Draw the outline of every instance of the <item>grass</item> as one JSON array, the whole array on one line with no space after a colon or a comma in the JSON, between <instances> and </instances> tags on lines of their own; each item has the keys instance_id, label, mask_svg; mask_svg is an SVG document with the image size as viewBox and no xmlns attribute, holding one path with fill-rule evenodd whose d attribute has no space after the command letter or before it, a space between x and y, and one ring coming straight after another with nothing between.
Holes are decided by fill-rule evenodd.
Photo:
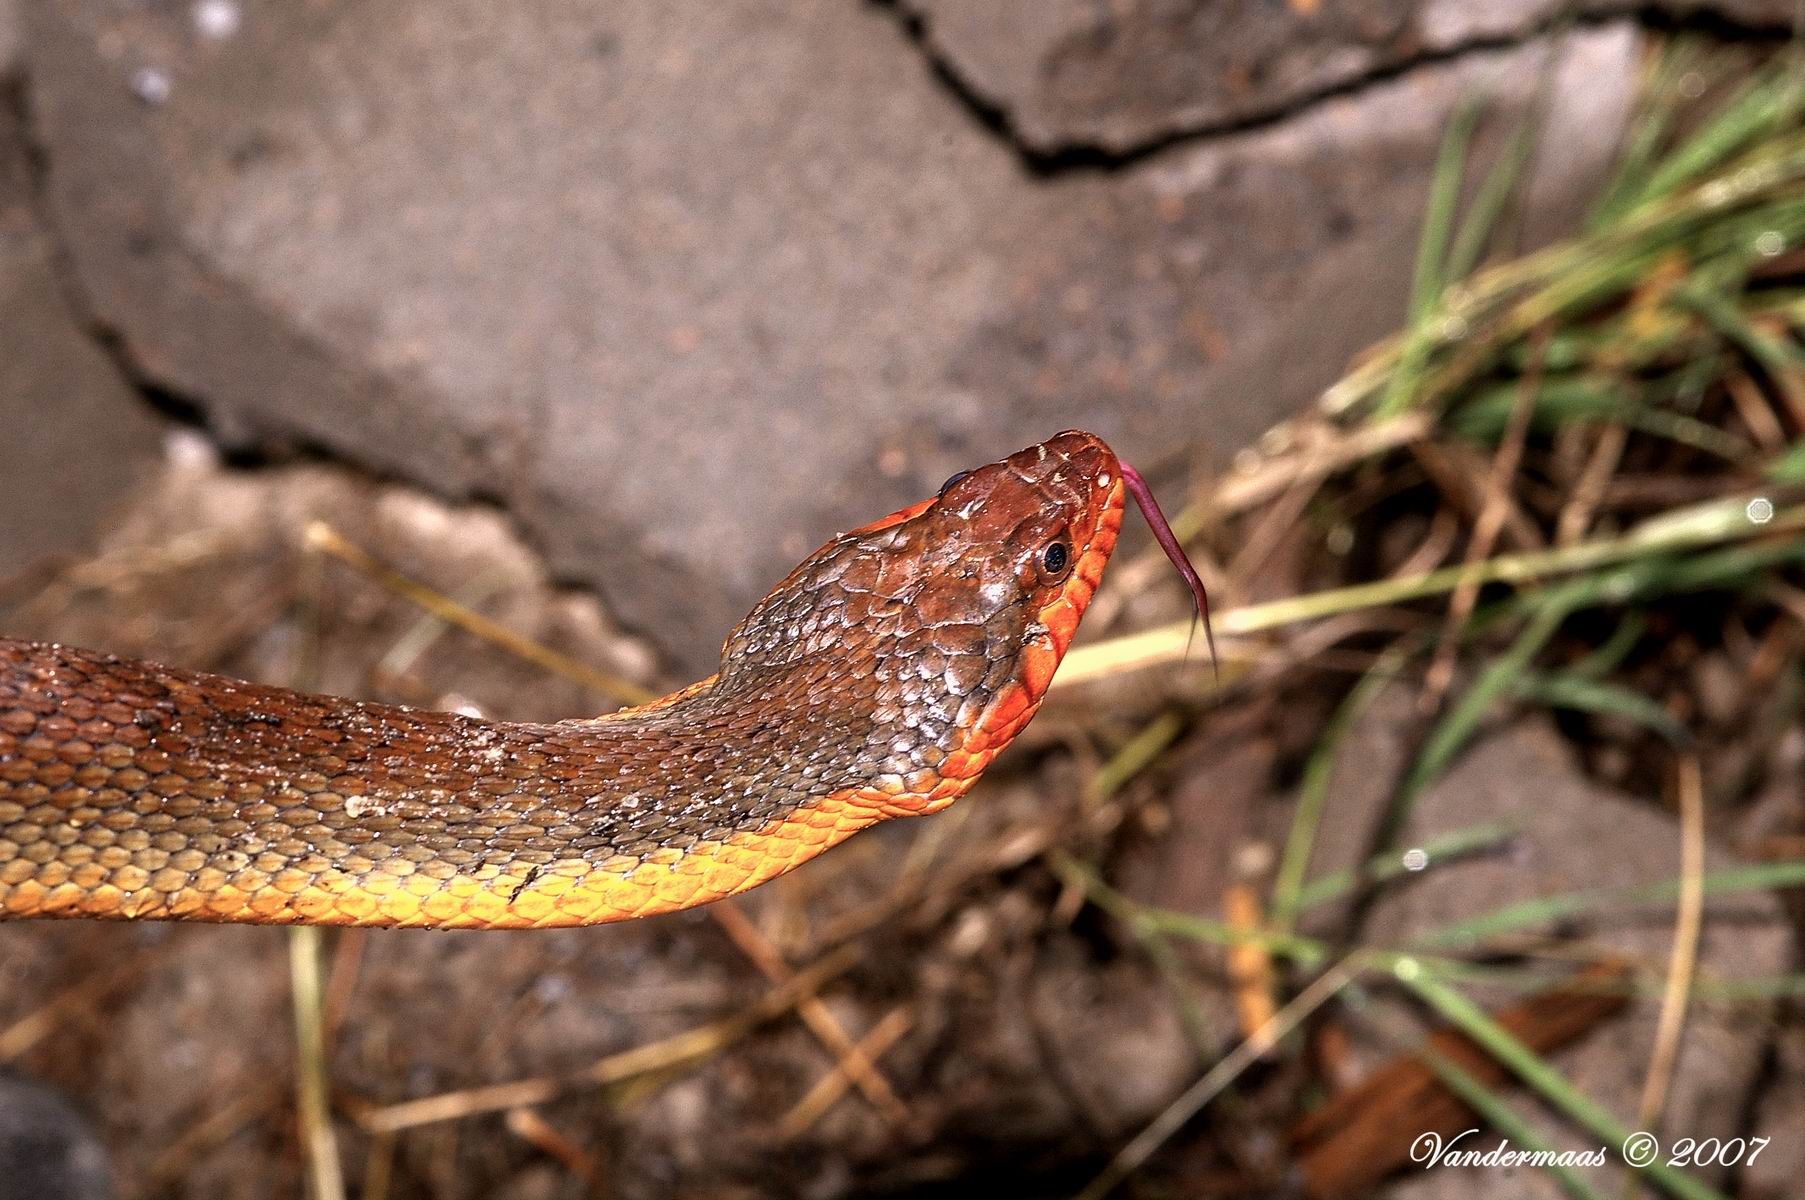
<instances>
[{"instance_id":1,"label":"grass","mask_svg":"<svg viewBox=\"0 0 1805 1200\"><path fill-rule=\"evenodd\" d=\"M1481 261L1535 139L1520 127L1461 212L1482 105L1464 105L1451 121L1433 177L1403 329L1365 355L1324 396L1320 409L1268 441L1272 451L1221 480L1173 521L1183 537L1234 547L1276 498L1315 489L1304 537L1330 563L1329 531L1341 526L1343 544L1376 541L1386 514L1440 508L1461 522L1440 561L1219 613L1234 688L1282 681L1324 644L1310 632L1338 619L1360 631L1368 663L1304 758L1294 814L1273 878L1265 928L1135 904L1108 886L1097 868L1057 855L1054 870L1159 956L1172 984L1169 938L1261 946L1291 966L1294 1003L1324 986L1382 1005L1413 1001L1488 1049L1540 1102L1615 1150L1637 1120L1657 1124L1690 997L1765 1004L1805 989L1801 978L1700 979L1691 955L1705 898L1805 886L1805 859L1705 870L1702 860L1703 787L1691 754L1702 738L1672 682L1675 638L1695 657L1734 633L1766 654L1781 693L1799 679L1796 596L1805 547L1805 179L1805 90L1791 49L1738 85L1717 52L1680 40L1650 70L1643 110L1586 229L1574 239L1515 258ZM1394 835L1490 719L1507 711L1548 711L1654 765L1643 778L1691 772L1687 863L1672 880L1535 897L1420 931L1407 946L1339 945L1297 932L1309 909L1387 887L1408 874ZM1521 934L1580 919L1599 924L1657 905L1677 924L1667 971L1645 970L1629 986L1662 997L1662 1026L1639 1113L1622 1118L1496 1024L1467 990L1478 983L1548 984L1550 972L1488 964L1489 955L1523 953ZM1345 736L1382 692L1415 680L1437 654L1459 668L1446 695L1428 689L1423 733L1394 787L1378 854L1360 870L1310 875ZM1073 650L1059 676L1063 686L1183 659L1189 628L1178 623ZM1536 1139L1505 1095L1432 1060L1447 1086L1522 1147ZM1503 846L1517 831L1495 826L1456 831L1422 844L1428 870ZM1638 1172L1647 1185L1684 1200L1721 1200L1694 1175L1656 1163ZM1491 481L1484 496L1460 495L1422 464L1439 460ZM1129 1145L1137 1165L1182 1124L1167 1117ZM1596 1196L1594 1182L1558 1171L1554 1182L1569 1195ZM1084 1195L1103 1196L1126 1176L1121 1157ZM1376 638L1353 617L1390 613L1394 633ZM1725 97L1703 113L1687 98L1714 89ZM1219 1071L1206 1075L1213 1096L1235 1081ZM1699 625L1697 613L1715 613L1726 633ZM1458 615L1436 619L1450 597Z\"/></svg>"}]
</instances>

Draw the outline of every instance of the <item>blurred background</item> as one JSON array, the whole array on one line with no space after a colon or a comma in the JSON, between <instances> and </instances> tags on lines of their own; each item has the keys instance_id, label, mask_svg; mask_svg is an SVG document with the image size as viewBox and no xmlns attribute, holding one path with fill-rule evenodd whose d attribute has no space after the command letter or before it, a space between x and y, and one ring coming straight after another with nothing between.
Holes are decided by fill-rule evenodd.
<instances>
[{"instance_id":1,"label":"blurred background","mask_svg":"<svg viewBox=\"0 0 1805 1200\"><path fill-rule=\"evenodd\" d=\"M1790 0L1508 0L849 0L486 4L459 0L0 0L0 629L282 684L527 720L589 715L706 674L732 622L824 538L928 494L948 475L1077 425L1148 473L1212 589L1224 663L1213 681L1169 569L1134 523L1042 716L967 800L933 820L890 823L738 902L619 927L520 935L32 925L0 929L0 1196L468 1198L723 1196L1785 1197L1805 1170L1805 1036L1799 1023L1805 874L1805 123ZM1651 1129L1665 1149L1653 1168L1423 1168L1412 1145L1473 1128L1472 1145L1585 1152Z\"/></svg>"}]
</instances>

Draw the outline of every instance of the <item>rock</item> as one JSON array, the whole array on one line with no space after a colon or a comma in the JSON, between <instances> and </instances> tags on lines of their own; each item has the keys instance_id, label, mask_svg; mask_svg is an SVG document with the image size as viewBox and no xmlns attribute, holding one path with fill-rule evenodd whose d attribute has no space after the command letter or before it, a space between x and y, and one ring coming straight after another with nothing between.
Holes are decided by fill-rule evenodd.
<instances>
[{"instance_id":1,"label":"rock","mask_svg":"<svg viewBox=\"0 0 1805 1200\"><path fill-rule=\"evenodd\" d=\"M16 72L19 47L19 17L17 0L0 0L0 81L9 77Z\"/></svg>"},{"instance_id":2,"label":"rock","mask_svg":"<svg viewBox=\"0 0 1805 1200\"><path fill-rule=\"evenodd\" d=\"M1169 990L1153 981L1139 963L1106 968L1077 954L1069 943L1056 943L1036 962L1036 975L1027 983L1021 1019L1043 1044L1032 1048L1019 1068L1021 1078L1034 1079L1057 1063L1066 1076L1052 1094L1067 1091L1087 1124L1111 1140L1133 1137L1203 1071ZM1056 1120L1039 1134L1049 1140L1056 1139L1061 1122Z\"/></svg>"},{"instance_id":3,"label":"rock","mask_svg":"<svg viewBox=\"0 0 1805 1200\"><path fill-rule=\"evenodd\" d=\"M88 1123L65 1099L43 1084L20 1078L0 1076L0 1200L105 1200L112 1195L105 1149Z\"/></svg>"},{"instance_id":4,"label":"rock","mask_svg":"<svg viewBox=\"0 0 1805 1200\"><path fill-rule=\"evenodd\" d=\"M1771 1085L1758 1100L1750 1136L1769 1139L1743 1173L1746 1200L1781 1200L1797 1194L1800 1179L1805 1176L1805 1148L1797 1135L1805 1125L1805 1031L1795 1022L1779 1036Z\"/></svg>"},{"instance_id":5,"label":"rock","mask_svg":"<svg viewBox=\"0 0 1805 1200\"><path fill-rule=\"evenodd\" d=\"M303 550L310 525L323 521L349 541L441 593L460 597L517 632L627 684L644 689L656 663L650 648L621 636L592 595L557 586L505 517L486 506L449 506L415 489L374 483L341 467L316 463L243 471L220 464L200 436L184 431L171 437L168 463L134 490L129 512L112 525L80 570L88 585L56 579L36 594L18 596L6 611L6 635L69 642L258 681L412 704L537 719L584 717L619 705L619 699L424 618L419 608L329 557L309 571ZM319 612L323 631L310 649L306 622L282 619L289 613Z\"/></svg>"},{"instance_id":6,"label":"rock","mask_svg":"<svg viewBox=\"0 0 1805 1200\"><path fill-rule=\"evenodd\" d=\"M84 549L116 511L122 498L161 453L161 423L142 403L71 311L59 282L55 247L34 209L26 146L11 110L0 105L0 429L6 430L0 441L0 585L30 569L43 555ZM4 73L10 7L0 7L0 74Z\"/></svg>"},{"instance_id":7,"label":"rock","mask_svg":"<svg viewBox=\"0 0 1805 1200\"><path fill-rule=\"evenodd\" d=\"M1619 0L1574 4L1553 0L1476 4L1466 0L1368 0L1327 4L1314 0L1284 4L1190 0L1139 0L1101 5L1081 0L898 0L935 56L961 85L996 110L1029 151L1050 156L1077 150L1133 155L1173 138L1281 115L1291 108L1424 59L1525 38L1575 10L1594 17L1636 8ZM1751 26L1784 33L1792 19L1790 0L1728 0L1703 4L1680 0L1656 7L1684 14L1700 10Z\"/></svg>"},{"instance_id":8,"label":"rock","mask_svg":"<svg viewBox=\"0 0 1805 1200\"><path fill-rule=\"evenodd\" d=\"M707 670L729 625L823 537L929 493L949 473L1074 425L1094 428L1131 458L1161 460L1204 442L1226 453L1308 401L1400 314L1428 172L1446 115L1471 88L1495 84L1516 112L1533 89L1545 45L1442 62L1262 130L1186 146L1120 171L1035 177L932 76L888 12L838 1L730 0L678 20L649 0L600 8L428 3L247 4L229 35L202 33L188 8L69 1L26 10L31 105L51 162L49 198L95 311L146 375L201 407L218 437L241 446L314 445L448 493L502 499L565 578L602 588L612 610L691 670ZM1571 37L1562 79L1583 83L1555 114L1544 228L1588 194L1628 104L1639 37L1626 25Z\"/></svg>"},{"instance_id":9,"label":"rock","mask_svg":"<svg viewBox=\"0 0 1805 1200\"><path fill-rule=\"evenodd\" d=\"M1516 823L1523 830L1506 852L1437 865L1378 899L1359 937L1366 945L1401 946L1440 926L1520 901L1564 892L1645 884L1678 878L1680 856L1678 823L1646 803L1599 787L1579 775L1565 745L1547 724L1530 719L1486 735L1420 799L1401 840L1406 846L1489 823ZM1733 1009L1700 1000L1691 1009L1662 1128L1670 1137L1735 1137L1749 1091L1760 1077L1768 1019L1746 1008ZM1361 840L1350 833L1376 821L1399 763L1407 698L1395 693L1382 699L1351 734L1337 767L1324 834L1312 873L1337 869L1359 861ZM1654 1039L1660 997L1635 997L1624 1015L1553 1058L1569 1080L1632 1128ZM1708 900L1699 954L1699 978L1722 980L1772 976L1788 969L1791 933L1775 896L1755 893ZM1652 971L1658 981L1670 948L1672 906L1579 914L1563 928ZM1411 1200L1459 1196L1557 1197L1560 1191L1541 1173L1449 1169L1405 1176L1390 1194ZM1545 1113L1525 1096L1520 1105L1557 1149L1587 1150L1597 1139ZM1476 1001L1495 1007L1510 1003L1508 990L1469 987ZM1713 846L1707 852L1707 871L1735 865L1732 856ZM1602 1169L1594 1183L1604 1188L1609 1178Z\"/></svg>"}]
</instances>

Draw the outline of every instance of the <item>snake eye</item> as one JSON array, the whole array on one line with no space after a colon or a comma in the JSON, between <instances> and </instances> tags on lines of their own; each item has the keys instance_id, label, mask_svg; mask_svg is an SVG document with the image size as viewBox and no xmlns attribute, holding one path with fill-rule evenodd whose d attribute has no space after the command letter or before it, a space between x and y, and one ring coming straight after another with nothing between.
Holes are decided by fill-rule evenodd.
<instances>
[{"instance_id":1,"label":"snake eye","mask_svg":"<svg viewBox=\"0 0 1805 1200\"><path fill-rule=\"evenodd\" d=\"M955 485L971 473L967 470L962 470L950 475L941 486L938 494L942 496Z\"/></svg>"},{"instance_id":2,"label":"snake eye","mask_svg":"<svg viewBox=\"0 0 1805 1200\"><path fill-rule=\"evenodd\" d=\"M1040 564L1042 578L1047 582L1057 582L1065 576L1071 564L1071 554L1069 545L1061 538L1049 543L1042 552Z\"/></svg>"}]
</instances>

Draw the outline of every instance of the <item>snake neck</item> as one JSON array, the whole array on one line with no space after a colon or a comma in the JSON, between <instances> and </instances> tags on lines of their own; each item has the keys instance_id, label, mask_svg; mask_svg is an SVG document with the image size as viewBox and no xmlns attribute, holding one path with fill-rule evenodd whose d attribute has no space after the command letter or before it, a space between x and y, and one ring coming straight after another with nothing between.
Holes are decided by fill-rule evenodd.
<instances>
[{"instance_id":1,"label":"snake neck","mask_svg":"<svg viewBox=\"0 0 1805 1200\"><path fill-rule=\"evenodd\" d=\"M754 676L727 671L662 703L596 720L521 725L294 692L63 647L0 640L0 911L8 914L482 927L590 924L686 907L756 886L882 818L939 807L965 790L990 755L961 724L986 703L985 671L962 693L926 689L928 675L967 670L959 657L925 647L892 663L911 670L841 676L834 662L814 656Z\"/></svg>"}]
</instances>

